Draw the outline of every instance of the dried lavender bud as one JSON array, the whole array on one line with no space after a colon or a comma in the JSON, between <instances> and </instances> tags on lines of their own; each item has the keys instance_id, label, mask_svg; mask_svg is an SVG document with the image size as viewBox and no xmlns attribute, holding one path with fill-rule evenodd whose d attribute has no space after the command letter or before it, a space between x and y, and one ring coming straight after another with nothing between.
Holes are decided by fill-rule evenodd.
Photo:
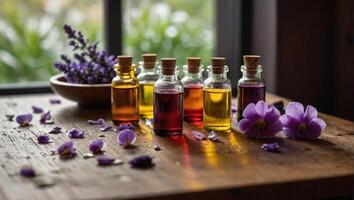
<instances>
[{"instance_id":1,"label":"dried lavender bud","mask_svg":"<svg viewBox=\"0 0 354 200\"><path fill-rule=\"evenodd\" d=\"M57 134L61 133L61 129L63 128L60 127L54 127L53 129L49 131L49 134Z\"/></svg>"},{"instance_id":2,"label":"dried lavender bud","mask_svg":"<svg viewBox=\"0 0 354 200\"><path fill-rule=\"evenodd\" d=\"M20 175L24 177L31 178L36 176L36 174L34 170L31 166L25 166L21 168L20 171Z\"/></svg>"},{"instance_id":3,"label":"dried lavender bud","mask_svg":"<svg viewBox=\"0 0 354 200\"><path fill-rule=\"evenodd\" d=\"M266 151L271 152L275 152L273 153L279 152L280 147L278 143L274 143L266 144L266 143L262 145L261 148Z\"/></svg>"},{"instance_id":4,"label":"dried lavender bud","mask_svg":"<svg viewBox=\"0 0 354 200\"><path fill-rule=\"evenodd\" d=\"M37 139L38 143L43 144L49 143L49 137L46 135L39 135L41 136L37 136Z\"/></svg>"}]
</instances>

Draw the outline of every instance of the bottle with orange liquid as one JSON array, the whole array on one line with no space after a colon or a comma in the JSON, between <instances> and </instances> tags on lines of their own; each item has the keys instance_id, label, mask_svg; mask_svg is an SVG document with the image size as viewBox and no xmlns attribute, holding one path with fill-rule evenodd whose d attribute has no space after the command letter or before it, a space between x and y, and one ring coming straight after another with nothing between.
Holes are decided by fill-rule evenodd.
<instances>
[{"instance_id":1,"label":"bottle with orange liquid","mask_svg":"<svg viewBox=\"0 0 354 200\"><path fill-rule=\"evenodd\" d=\"M118 56L118 63L115 67L116 73L117 71L117 75L112 81L111 99L112 105L112 120L114 124L119 125L123 123L139 123L139 83L135 75L135 67L132 63L132 56Z\"/></svg>"},{"instance_id":2,"label":"bottle with orange liquid","mask_svg":"<svg viewBox=\"0 0 354 200\"><path fill-rule=\"evenodd\" d=\"M184 120L190 122L198 122L203 120L203 82L201 78L201 72L200 74L201 64L201 58L195 57L189 57L187 59L186 73L185 77L181 81L183 86L184 92L183 104L184 110Z\"/></svg>"}]
</instances>

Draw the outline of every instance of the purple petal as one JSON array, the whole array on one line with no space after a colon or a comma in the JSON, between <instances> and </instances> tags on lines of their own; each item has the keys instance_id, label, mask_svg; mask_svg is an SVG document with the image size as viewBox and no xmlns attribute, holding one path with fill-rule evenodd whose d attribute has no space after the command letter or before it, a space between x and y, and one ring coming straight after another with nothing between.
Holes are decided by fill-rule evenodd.
<instances>
[{"instance_id":1,"label":"purple petal","mask_svg":"<svg viewBox=\"0 0 354 200\"><path fill-rule=\"evenodd\" d=\"M37 137L38 143L44 144L49 143L49 137L46 135L41 135Z\"/></svg>"},{"instance_id":2,"label":"purple petal","mask_svg":"<svg viewBox=\"0 0 354 200\"><path fill-rule=\"evenodd\" d=\"M71 141L67 141L69 142L66 142L61 145L57 148L57 151L60 156L60 157L65 159L68 158L72 158L76 156L76 148L74 147L74 143Z\"/></svg>"},{"instance_id":3,"label":"purple petal","mask_svg":"<svg viewBox=\"0 0 354 200\"><path fill-rule=\"evenodd\" d=\"M255 108L255 104L251 103L247 105L243 112L243 117L247 119L254 120L256 120L260 118L260 117Z\"/></svg>"},{"instance_id":4,"label":"purple petal","mask_svg":"<svg viewBox=\"0 0 354 200\"><path fill-rule=\"evenodd\" d=\"M108 166L113 164L115 160L114 158L103 155L103 156L98 157L97 159L98 165L103 166Z\"/></svg>"},{"instance_id":5,"label":"purple petal","mask_svg":"<svg viewBox=\"0 0 354 200\"><path fill-rule=\"evenodd\" d=\"M74 128L68 132L68 136L71 138L84 138L85 136L85 132L79 129Z\"/></svg>"},{"instance_id":6,"label":"purple petal","mask_svg":"<svg viewBox=\"0 0 354 200\"><path fill-rule=\"evenodd\" d=\"M40 123L46 123L47 121L51 120L51 115L49 110L48 112L44 113L40 116Z\"/></svg>"},{"instance_id":7,"label":"purple petal","mask_svg":"<svg viewBox=\"0 0 354 200\"><path fill-rule=\"evenodd\" d=\"M254 126L253 127L248 129L243 132L246 137L253 138L260 136L261 134L260 130L258 129Z\"/></svg>"},{"instance_id":8,"label":"purple petal","mask_svg":"<svg viewBox=\"0 0 354 200\"><path fill-rule=\"evenodd\" d=\"M61 133L61 129L63 128L60 127L54 127L53 129L49 131L49 134L57 134Z\"/></svg>"},{"instance_id":9,"label":"purple petal","mask_svg":"<svg viewBox=\"0 0 354 200\"><path fill-rule=\"evenodd\" d=\"M201 140L205 139L205 134L197 131L192 131L193 136L198 140Z\"/></svg>"},{"instance_id":10,"label":"purple petal","mask_svg":"<svg viewBox=\"0 0 354 200\"><path fill-rule=\"evenodd\" d=\"M314 139L318 138L321 134L322 128L321 130L321 125L316 121L318 120L313 120L308 124L307 125L307 130L305 134L305 137L309 139Z\"/></svg>"},{"instance_id":11,"label":"purple petal","mask_svg":"<svg viewBox=\"0 0 354 200\"><path fill-rule=\"evenodd\" d=\"M102 152L102 148L104 144L103 140L99 139L96 140L90 143L92 144L89 145L89 149L92 153L96 154L94 153L100 153Z\"/></svg>"},{"instance_id":12,"label":"purple petal","mask_svg":"<svg viewBox=\"0 0 354 200\"><path fill-rule=\"evenodd\" d=\"M326 126L326 124L322 119L318 118L315 118L311 120L317 123L318 123L321 128L321 130L324 130Z\"/></svg>"},{"instance_id":13,"label":"purple petal","mask_svg":"<svg viewBox=\"0 0 354 200\"><path fill-rule=\"evenodd\" d=\"M292 117L288 115L284 115L280 117L280 121L282 122L283 126L289 128L293 129L297 131L298 127L300 123L300 121L295 118Z\"/></svg>"},{"instance_id":14,"label":"purple petal","mask_svg":"<svg viewBox=\"0 0 354 200\"><path fill-rule=\"evenodd\" d=\"M281 124L280 120L276 120L276 121L271 123L267 123L266 128L263 132L262 135L266 137L271 137L275 136L275 134L281 131L283 127L282 122Z\"/></svg>"},{"instance_id":15,"label":"purple petal","mask_svg":"<svg viewBox=\"0 0 354 200\"><path fill-rule=\"evenodd\" d=\"M5 117L6 117L8 121L13 121L13 118L16 116L11 114L6 114Z\"/></svg>"},{"instance_id":16,"label":"purple petal","mask_svg":"<svg viewBox=\"0 0 354 200\"><path fill-rule=\"evenodd\" d=\"M33 115L29 113L30 114L17 115L16 118L16 122L21 126L28 126L32 120L33 119Z\"/></svg>"},{"instance_id":17,"label":"purple petal","mask_svg":"<svg viewBox=\"0 0 354 200\"><path fill-rule=\"evenodd\" d=\"M268 106L264 101L260 100L260 102L259 100L255 106L255 109L259 116L261 116L263 119L265 115L268 110Z\"/></svg>"},{"instance_id":18,"label":"purple petal","mask_svg":"<svg viewBox=\"0 0 354 200\"><path fill-rule=\"evenodd\" d=\"M150 156L146 155L141 155L143 156L138 156L129 161L130 164L132 168L134 168L145 169L150 168L154 166L153 160Z\"/></svg>"},{"instance_id":19,"label":"purple petal","mask_svg":"<svg viewBox=\"0 0 354 200\"><path fill-rule=\"evenodd\" d=\"M292 128L288 128L284 127L283 129L283 133L287 138L291 138L293 139L299 137L298 134L297 130Z\"/></svg>"},{"instance_id":20,"label":"purple petal","mask_svg":"<svg viewBox=\"0 0 354 200\"><path fill-rule=\"evenodd\" d=\"M290 102L286 107L286 111L285 111L287 115L291 116L293 118L297 119L298 121L302 121L304 113L304 108L302 104L297 102Z\"/></svg>"},{"instance_id":21,"label":"purple petal","mask_svg":"<svg viewBox=\"0 0 354 200\"><path fill-rule=\"evenodd\" d=\"M44 112L42 108L36 106L32 106L33 113L43 113Z\"/></svg>"},{"instance_id":22,"label":"purple petal","mask_svg":"<svg viewBox=\"0 0 354 200\"><path fill-rule=\"evenodd\" d=\"M136 141L136 135L135 131L129 129L125 129L121 131L120 131L117 136L117 140L118 144L123 145L121 146L127 147L132 144Z\"/></svg>"},{"instance_id":23,"label":"purple petal","mask_svg":"<svg viewBox=\"0 0 354 200\"><path fill-rule=\"evenodd\" d=\"M279 152L280 147L278 143L275 143L267 144L266 143L262 145L261 148L266 151L271 152L275 152L273 153Z\"/></svg>"},{"instance_id":24,"label":"purple petal","mask_svg":"<svg viewBox=\"0 0 354 200\"><path fill-rule=\"evenodd\" d=\"M90 125L97 125L98 123L98 121L93 120L89 120L86 122Z\"/></svg>"},{"instance_id":25,"label":"purple petal","mask_svg":"<svg viewBox=\"0 0 354 200\"><path fill-rule=\"evenodd\" d=\"M23 177L31 178L36 176L36 174L34 170L31 166L25 166L21 168L20 171L20 175Z\"/></svg>"},{"instance_id":26,"label":"purple petal","mask_svg":"<svg viewBox=\"0 0 354 200\"><path fill-rule=\"evenodd\" d=\"M49 99L50 104L61 104L61 100L59 99L51 98L53 99Z\"/></svg>"},{"instance_id":27,"label":"purple petal","mask_svg":"<svg viewBox=\"0 0 354 200\"><path fill-rule=\"evenodd\" d=\"M245 118L241 120L238 122L238 124L242 132L244 132L249 129L253 127L255 122L256 121L253 121Z\"/></svg>"},{"instance_id":28,"label":"purple petal","mask_svg":"<svg viewBox=\"0 0 354 200\"><path fill-rule=\"evenodd\" d=\"M278 120L279 120L280 116L280 112L275 108L270 108L265 114L264 119L267 124L270 123L272 123Z\"/></svg>"},{"instance_id":29,"label":"purple petal","mask_svg":"<svg viewBox=\"0 0 354 200\"><path fill-rule=\"evenodd\" d=\"M306 123L310 122L313 118L317 118L318 113L317 112L316 108L312 106L308 105L310 106L307 106L307 107L304 114L303 121Z\"/></svg>"},{"instance_id":30,"label":"purple petal","mask_svg":"<svg viewBox=\"0 0 354 200\"><path fill-rule=\"evenodd\" d=\"M101 127L105 126L105 120L101 118L100 117L97 121L97 124Z\"/></svg>"}]
</instances>

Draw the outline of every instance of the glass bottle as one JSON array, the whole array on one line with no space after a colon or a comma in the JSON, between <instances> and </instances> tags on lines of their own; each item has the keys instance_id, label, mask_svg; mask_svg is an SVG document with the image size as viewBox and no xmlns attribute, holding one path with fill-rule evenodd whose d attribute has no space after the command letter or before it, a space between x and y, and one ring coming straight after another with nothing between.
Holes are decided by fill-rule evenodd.
<instances>
[{"instance_id":1,"label":"glass bottle","mask_svg":"<svg viewBox=\"0 0 354 200\"><path fill-rule=\"evenodd\" d=\"M256 104L260 100L265 101L265 96L266 92L265 83L261 77L262 67L263 66L259 65L260 56L256 55L243 55L244 65L240 67L243 74L243 76L238 82L238 93L237 95L238 99L237 120L240 121L243 117L243 111L248 104L252 103Z\"/></svg>"},{"instance_id":2,"label":"glass bottle","mask_svg":"<svg viewBox=\"0 0 354 200\"><path fill-rule=\"evenodd\" d=\"M156 135L167 136L181 134L183 130L183 88L181 84L177 79L175 74L176 62L176 58L161 58L161 75L158 81L154 85L154 104L153 108L154 112L154 122L153 129Z\"/></svg>"},{"instance_id":3,"label":"glass bottle","mask_svg":"<svg viewBox=\"0 0 354 200\"><path fill-rule=\"evenodd\" d=\"M141 117L145 119L149 119L153 118L153 93L154 83L158 80L159 76L157 73L156 64L157 64L156 59L157 55L155 54L144 54L143 57L143 61L139 63L141 71L142 72L138 75L139 85L139 112Z\"/></svg>"},{"instance_id":4,"label":"glass bottle","mask_svg":"<svg viewBox=\"0 0 354 200\"><path fill-rule=\"evenodd\" d=\"M190 122L197 122L203 120L203 83L200 69L202 68L201 64L201 58L189 57L187 60L187 66L183 66L186 70L185 73L185 77L181 81L183 86L184 92L183 98L184 116L184 120Z\"/></svg>"},{"instance_id":5,"label":"glass bottle","mask_svg":"<svg viewBox=\"0 0 354 200\"><path fill-rule=\"evenodd\" d=\"M115 68L117 75L112 81L111 99L112 105L112 120L114 124L119 125L123 123L137 123L139 120L139 101L138 97L139 93L139 83L135 76L135 67L132 63L132 56L118 56L118 63Z\"/></svg>"},{"instance_id":6,"label":"glass bottle","mask_svg":"<svg viewBox=\"0 0 354 200\"><path fill-rule=\"evenodd\" d=\"M231 131L231 85L230 81L226 76L225 70L229 68L223 64L225 63L225 58L217 57L211 58L211 76L204 81L203 98L203 104L204 108L203 117L204 128L209 130L222 131Z\"/></svg>"}]
</instances>

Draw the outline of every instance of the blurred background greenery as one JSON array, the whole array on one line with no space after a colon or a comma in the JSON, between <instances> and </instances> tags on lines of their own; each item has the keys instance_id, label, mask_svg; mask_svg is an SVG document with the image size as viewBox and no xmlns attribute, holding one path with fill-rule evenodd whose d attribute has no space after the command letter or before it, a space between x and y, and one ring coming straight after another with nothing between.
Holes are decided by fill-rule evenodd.
<instances>
[{"instance_id":1,"label":"blurred background greenery","mask_svg":"<svg viewBox=\"0 0 354 200\"><path fill-rule=\"evenodd\" d=\"M69 24L85 33L91 41L100 41L101 47L103 43L103 0L0 0L0 56L0 83L5 83L39 81L46 81L52 75L58 73L51 64L63 53L69 53L70 49L62 29L63 24ZM123 15L123 53L133 55L136 62L141 60L141 54L151 52L159 54L159 57L176 57L178 60L177 64L181 66L185 63L185 58L189 56L201 56L206 65L213 51L214 41L214 25L213 21L214 15L213 6L214 0L149 0L145 1L135 0L124 0L122 5Z\"/></svg>"}]
</instances>

